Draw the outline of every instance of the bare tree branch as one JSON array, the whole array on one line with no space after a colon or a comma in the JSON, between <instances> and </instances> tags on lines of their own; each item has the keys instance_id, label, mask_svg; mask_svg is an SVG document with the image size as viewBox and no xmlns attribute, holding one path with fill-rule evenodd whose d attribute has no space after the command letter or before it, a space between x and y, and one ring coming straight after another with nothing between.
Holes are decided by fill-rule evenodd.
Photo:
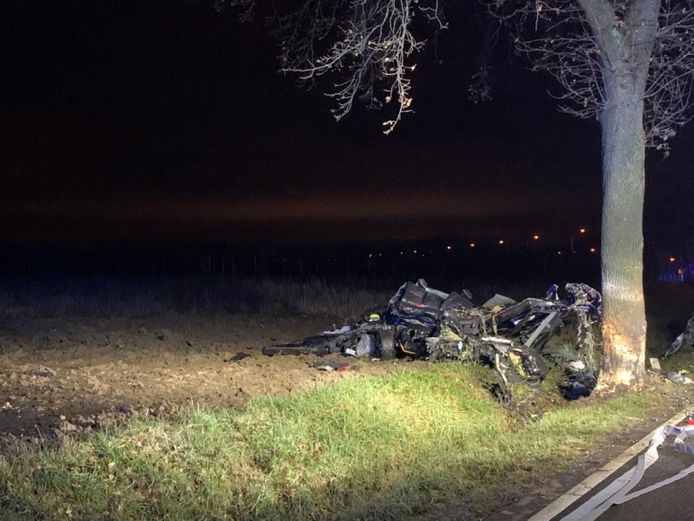
<instances>
[{"instance_id":1,"label":"bare tree branch","mask_svg":"<svg viewBox=\"0 0 694 521\"><path fill-rule=\"evenodd\" d=\"M433 24L437 30L446 28L439 0L301 0L285 14L275 14L270 25L280 42L280 63L282 72L297 75L301 83L311 88L320 76L332 76L333 88L326 93L338 103L332 112L338 120L350 112L357 100L364 102L368 108L380 108L391 103L394 108L392 117L383 123L385 134L391 133L406 112L412 112L411 75L415 68L413 55L424 47L425 40L414 36L413 23L418 14L423 24ZM254 7L254 0L216 0L241 8L243 15L247 17Z\"/></svg>"},{"instance_id":2,"label":"bare tree branch","mask_svg":"<svg viewBox=\"0 0 694 521\"><path fill-rule=\"evenodd\" d=\"M527 0L492 0L488 5L493 14L514 27L516 47L530 58L534 70L543 70L555 77L562 90L554 95L560 102L560 111L583 118L598 117L606 105L605 74L615 74L615 63L626 63L630 69L619 73L638 78L637 69L648 67L647 81L643 87L645 140L648 146L668 152L670 139L675 135L677 128L691 119L694 102L691 95L694 72L694 7L691 0L613 0ZM658 27L646 27L634 21L654 18L646 10L654 10L651 14L657 13Z\"/></svg>"},{"instance_id":3,"label":"bare tree branch","mask_svg":"<svg viewBox=\"0 0 694 521\"><path fill-rule=\"evenodd\" d=\"M691 95L694 66L694 0L533 0L482 0L494 16L513 27L515 47L530 58L534 69L548 72L556 78L561 89L552 94L560 103L560 111L583 118L599 117L607 102L605 74L644 77L636 71L648 68L646 84L638 87L644 91L644 125L647 145L668 152L668 142L675 134L678 127L690 120L694 101ZM296 75L304 85L311 87L320 76L330 76L334 87L326 93L337 102L332 114L339 120L351 111L357 99L373 109L393 105L393 116L384 122L384 133L390 133L406 113L412 110L411 77L415 67L414 54L422 49L426 40L413 34L413 23L417 18L440 29L445 27L440 0L298 0L283 14L274 13L271 25L279 39L281 71ZM488 68L482 66L468 91L473 102L491 98ZM243 18L251 17L257 0L214 0L220 5L224 3L240 8ZM657 27L645 27L642 20L655 20L657 12Z\"/></svg>"}]
</instances>

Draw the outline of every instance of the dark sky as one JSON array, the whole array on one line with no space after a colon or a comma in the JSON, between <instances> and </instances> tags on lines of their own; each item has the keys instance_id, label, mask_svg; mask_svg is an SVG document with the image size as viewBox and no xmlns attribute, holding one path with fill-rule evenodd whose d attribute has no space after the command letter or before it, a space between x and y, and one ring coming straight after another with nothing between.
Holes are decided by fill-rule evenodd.
<instances>
[{"instance_id":1,"label":"dark sky","mask_svg":"<svg viewBox=\"0 0 694 521\"><path fill-rule=\"evenodd\" d=\"M421 57L415 79L414 110L390 137L381 134L381 123L388 115L359 109L338 124L329 113L330 101L318 90L307 93L296 88L290 79L277 74L276 49L261 24L239 25L233 12L216 13L204 2L146 0L40 2L6 0L0 7L0 57L4 74L0 87L0 239L5 242L219 241L334 240L404 239L435 236L486 237L523 237L532 231L559 236L580 225L597 226L601 199L599 131L595 121L580 121L557 113L548 92L555 87L544 76L528 73L521 58L510 66L497 59L495 101L475 106L466 99L467 84L474 69L479 29L451 30L437 48L438 61L428 52ZM655 228L672 219L691 220L691 143L693 131L675 141L673 157L663 163L655 154L649 169L648 217Z\"/></svg>"}]
</instances>

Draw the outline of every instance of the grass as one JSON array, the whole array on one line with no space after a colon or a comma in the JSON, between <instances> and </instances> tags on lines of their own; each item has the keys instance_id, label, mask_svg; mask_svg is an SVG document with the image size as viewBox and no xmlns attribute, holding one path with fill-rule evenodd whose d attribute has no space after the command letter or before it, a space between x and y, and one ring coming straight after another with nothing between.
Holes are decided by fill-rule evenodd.
<instances>
[{"instance_id":1,"label":"grass","mask_svg":"<svg viewBox=\"0 0 694 521\"><path fill-rule=\"evenodd\" d=\"M40 445L17 442L0 459L0 520L208 520L405 519L424 514L453 501L475 515L487 512L510 488L527 489L536 481L577 461L623 423L625 417L645 417L659 402L653 394L628 395L599 403L572 403L548 412L535 422L522 423L493 401L481 384L486 370L476 366L443 364L420 368L409 368L387 377L358 378L288 397L265 397L253 400L244 411L194 411L176 420L142 419L110 430Z\"/></svg>"},{"instance_id":2,"label":"grass","mask_svg":"<svg viewBox=\"0 0 694 521\"><path fill-rule=\"evenodd\" d=\"M330 316L342 321L353 321L369 308L386 306L389 300L404 281L384 279L378 281L360 278L330 280L319 278L287 278L148 276L137 277L93 276L66 276L62 277L0 279L0 323L31 318L50 318L103 316L133 318L159 316L169 313L184 315L194 314L205 315L234 313L295 314ZM471 286L475 301L480 304L498 291L518 299L544 294L545 284L522 284L506 285L502 288L491 284L477 283ZM450 291L462 288L444 285L440 289Z\"/></svg>"},{"instance_id":3,"label":"grass","mask_svg":"<svg viewBox=\"0 0 694 521\"><path fill-rule=\"evenodd\" d=\"M367 308L386 305L398 286L376 287L361 278L331 282L317 278L297 279L275 278L189 277L136 277L76 276L55 278L3 280L0 296L0 323L14 319L104 316L117 316L129 318L160 316L167 313L208 315L232 313L244 313L329 315L343 319L359 317Z\"/></svg>"}]
</instances>

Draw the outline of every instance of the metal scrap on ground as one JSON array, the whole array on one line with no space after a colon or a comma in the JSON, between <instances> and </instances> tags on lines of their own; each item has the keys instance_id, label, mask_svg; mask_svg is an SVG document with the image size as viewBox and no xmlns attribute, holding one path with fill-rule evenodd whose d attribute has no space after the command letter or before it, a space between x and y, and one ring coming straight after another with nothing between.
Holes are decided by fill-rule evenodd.
<instances>
[{"instance_id":1,"label":"metal scrap on ground","mask_svg":"<svg viewBox=\"0 0 694 521\"><path fill-rule=\"evenodd\" d=\"M424 279L415 282L407 282L398 289L385 308L366 311L358 323L350 325L296 342L265 347L263 353L270 356L278 354L309 354L324 355L332 353L385 360L397 358L412 358L436 361L477 361L494 369L500 378L495 390L500 399L509 400L509 381L539 382L547 373L546 360L557 362L565 369L565 377L560 386L565 397L570 400L589 395L595 385L597 376L596 353L598 346L597 331L602 309L600 293L586 284L572 283L565 284L565 298L559 299L558 285L552 285L544 298L527 298L519 302L502 295L496 295L480 306L474 306L470 291L447 293L429 287Z\"/></svg>"},{"instance_id":2,"label":"metal scrap on ground","mask_svg":"<svg viewBox=\"0 0 694 521\"><path fill-rule=\"evenodd\" d=\"M691 350L694 346L694 314L689 320L686 325L684 332L682 333L675 339L667 350L664 356L666 358L682 350Z\"/></svg>"}]
</instances>

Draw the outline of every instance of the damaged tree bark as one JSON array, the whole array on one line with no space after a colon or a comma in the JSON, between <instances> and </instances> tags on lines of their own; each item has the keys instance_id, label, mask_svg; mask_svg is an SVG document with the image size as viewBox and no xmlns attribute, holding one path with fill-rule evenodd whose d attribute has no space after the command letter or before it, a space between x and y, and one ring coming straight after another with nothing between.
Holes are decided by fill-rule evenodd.
<instances>
[{"instance_id":1,"label":"damaged tree bark","mask_svg":"<svg viewBox=\"0 0 694 521\"><path fill-rule=\"evenodd\" d=\"M602 269L603 313L603 353L601 361L600 385L611 388L622 386L641 386L645 373L645 342L646 324L643 291L643 235L642 222L645 178L644 173L644 149L642 119L642 101L633 93L617 91L615 103L607 108L601 117L603 153Z\"/></svg>"},{"instance_id":2,"label":"damaged tree bark","mask_svg":"<svg viewBox=\"0 0 694 521\"><path fill-rule=\"evenodd\" d=\"M602 55L602 76L606 102L599 116L602 131L603 197L602 227L603 353L598 387L605 389L622 387L639 388L643 383L645 372L645 351L646 323L643 290L643 209L645 185L645 164L644 97L653 45L657 27L661 0L637 0L630 2L623 14L616 12L607 0L580 0Z\"/></svg>"}]
</instances>

